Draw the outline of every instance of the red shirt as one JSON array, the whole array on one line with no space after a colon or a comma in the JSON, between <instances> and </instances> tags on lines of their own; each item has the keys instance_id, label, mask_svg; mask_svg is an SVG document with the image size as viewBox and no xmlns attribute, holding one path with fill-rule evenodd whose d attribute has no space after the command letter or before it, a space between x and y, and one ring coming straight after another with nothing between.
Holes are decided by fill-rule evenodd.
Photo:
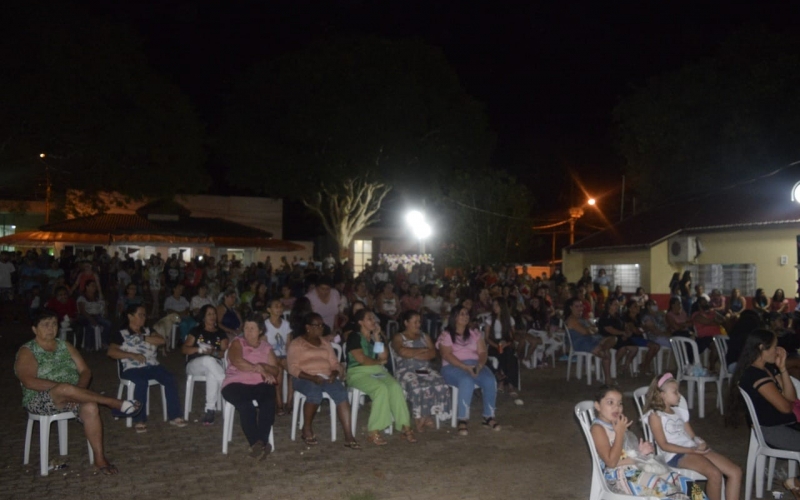
<instances>
[{"instance_id":1,"label":"red shirt","mask_svg":"<svg viewBox=\"0 0 800 500\"><path fill-rule=\"evenodd\" d=\"M78 311L76 303L74 299L70 297L66 303L60 302L56 298L52 298L46 303L45 307L55 312L58 316L59 324L65 315L72 319L76 319Z\"/></svg>"},{"instance_id":2,"label":"red shirt","mask_svg":"<svg viewBox=\"0 0 800 500\"><path fill-rule=\"evenodd\" d=\"M721 333L719 326L715 323L713 324L702 324L696 321L696 318L701 316L714 321L716 314L714 310L710 310L708 311L697 311L692 316L692 321L694 325L697 336L697 338L712 337Z\"/></svg>"}]
</instances>

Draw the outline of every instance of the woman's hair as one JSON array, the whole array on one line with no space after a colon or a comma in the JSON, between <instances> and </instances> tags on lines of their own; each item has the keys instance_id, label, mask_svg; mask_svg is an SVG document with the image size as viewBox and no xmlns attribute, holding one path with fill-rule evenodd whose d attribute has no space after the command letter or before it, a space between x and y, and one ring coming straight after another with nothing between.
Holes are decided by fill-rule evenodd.
<instances>
[{"instance_id":1,"label":"woman's hair","mask_svg":"<svg viewBox=\"0 0 800 500\"><path fill-rule=\"evenodd\" d=\"M491 315L490 332L493 332L496 323L499 319L501 326L501 331L503 339L508 339L512 338L511 316L509 312L508 306L506 301L500 298L496 298L492 300L493 305ZM500 308L500 312L499 316L494 313L494 305L496 302Z\"/></svg>"},{"instance_id":2,"label":"woman's hair","mask_svg":"<svg viewBox=\"0 0 800 500\"><path fill-rule=\"evenodd\" d=\"M620 389L607 385L603 385L595 392L594 399L595 403L600 403L605 396L612 392L616 392L621 395Z\"/></svg>"},{"instance_id":3,"label":"woman's hair","mask_svg":"<svg viewBox=\"0 0 800 500\"><path fill-rule=\"evenodd\" d=\"M216 307L211 304L204 304L199 310L197 314L196 319L200 325L204 325L204 321L207 313L209 309L213 309L216 313Z\"/></svg>"},{"instance_id":4,"label":"woman's hair","mask_svg":"<svg viewBox=\"0 0 800 500\"><path fill-rule=\"evenodd\" d=\"M251 312L243 319L242 325L248 322L252 322L256 324L259 330L260 336L263 336L266 332L266 327L265 320L262 314L258 312Z\"/></svg>"},{"instance_id":5,"label":"woman's hair","mask_svg":"<svg viewBox=\"0 0 800 500\"><path fill-rule=\"evenodd\" d=\"M774 293L773 297L772 298L773 301L783 301L785 298L785 294L782 288L777 288Z\"/></svg>"},{"instance_id":6,"label":"woman's hair","mask_svg":"<svg viewBox=\"0 0 800 500\"><path fill-rule=\"evenodd\" d=\"M760 357L763 350L768 349L776 339L776 334L773 332L764 328L757 328L749 333L745 342L734 373L729 385L730 389L728 400L728 408L726 408L725 423L734 426L738 425L744 412L741 396L739 392L739 383L746 369L748 368Z\"/></svg>"},{"instance_id":7,"label":"woman's hair","mask_svg":"<svg viewBox=\"0 0 800 500\"><path fill-rule=\"evenodd\" d=\"M414 316L419 316L421 317L420 313L415 310L411 309L402 313L399 319L400 319L400 324L404 326L406 322L411 320Z\"/></svg>"},{"instance_id":8,"label":"woman's hair","mask_svg":"<svg viewBox=\"0 0 800 500\"><path fill-rule=\"evenodd\" d=\"M766 296L766 295L763 288L758 288L755 293L754 298L756 298L756 299L763 295Z\"/></svg>"},{"instance_id":9,"label":"woman's hair","mask_svg":"<svg viewBox=\"0 0 800 500\"><path fill-rule=\"evenodd\" d=\"M45 308L41 308L40 310L33 314L32 319L31 317L33 327L38 327L41 322L48 319L54 318L58 324L59 319L57 314L55 311Z\"/></svg>"},{"instance_id":10,"label":"woman's hair","mask_svg":"<svg viewBox=\"0 0 800 500\"><path fill-rule=\"evenodd\" d=\"M372 311L365 308L360 310L356 312L353 318L353 320L357 323L363 321L367 314L374 314Z\"/></svg>"},{"instance_id":11,"label":"woman's hair","mask_svg":"<svg viewBox=\"0 0 800 500\"><path fill-rule=\"evenodd\" d=\"M570 298L565 302L563 312L564 310L564 319L565 321L570 317L572 313L571 308L575 302L579 302L581 301L577 298Z\"/></svg>"},{"instance_id":12,"label":"woman's hair","mask_svg":"<svg viewBox=\"0 0 800 500\"><path fill-rule=\"evenodd\" d=\"M456 322L459 315L461 311L466 309L463 305L459 305L451 308L451 310L448 321L448 324L443 333L445 332L449 333L452 341L454 344L456 341L457 334L456 329ZM463 337L464 341L468 340L470 335L470 329L468 325L464 330Z\"/></svg>"},{"instance_id":13,"label":"woman's hair","mask_svg":"<svg viewBox=\"0 0 800 500\"><path fill-rule=\"evenodd\" d=\"M681 304L681 299L678 297L672 297L669 302L669 305L668 310L671 310L674 305L677 304Z\"/></svg>"},{"instance_id":14,"label":"woman's hair","mask_svg":"<svg viewBox=\"0 0 800 500\"><path fill-rule=\"evenodd\" d=\"M299 332L304 330L304 320L305 316L313 311L313 309L310 301L307 297L303 296L296 299L289 316L289 323L290 327L293 332Z\"/></svg>"},{"instance_id":15,"label":"woman's hair","mask_svg":"<svg viewBox=\"0 0 800 500\"><path fill-rule=\"evenodd\" d=\"M635 300L631 299L626 302L625 307L626 307L625 318L632 321L636 322L637 318L631 316L631 308L635 306L638 306L638 302Z\"/></svg>"},{"instance_id":16,"label":"woman's hair","mask_svg":"<svg viewBox=\"0 0 800 500\"><path fill-rule=\"evenodd\" d=\"M652 410L657 411L662 411L666 410L667 406L663 399L662 394L664 386L671 383L678 384L677 380L671 377L666 380L659 386L659 382L665 375L660 375L654 378L649 386L645 399L643 410L645 413Z\"/></svg>"},{"instance_id":17,"label":"woman's hair","mask_svg":"<svg viewBox=\"0 0 800 500\"><path fill-rule=\"evenodd\" d=\"M223 298L225 298L236 295L236 290L232 288L226 288L223 293Z\"/></svg>"},{"instance_id":18,"label":"woman's hair","mask_svg":"<svg viewBox=\"0 0 800 500\"><path fill-rule=\"evenodd\" d=\"M129 328L130 324L129 316L134 315L139 308L145 309L145 306L142 304L129 304L126 308L123 315L121 322L121 329L125 329Z\"/></svg>"},{"instance_id":19,"label":"woman's hair","mask_svg":"<svg viewBox=\"0 0 800 500\"><path fill-rule=\"evenodd\" d=\"M604 314L606 315L610 315L610 309L612 304L615 303L619 304L619 301L613 298L609 297L609 299L605 302L604 307Z\"/></svg>"}]
</instances>

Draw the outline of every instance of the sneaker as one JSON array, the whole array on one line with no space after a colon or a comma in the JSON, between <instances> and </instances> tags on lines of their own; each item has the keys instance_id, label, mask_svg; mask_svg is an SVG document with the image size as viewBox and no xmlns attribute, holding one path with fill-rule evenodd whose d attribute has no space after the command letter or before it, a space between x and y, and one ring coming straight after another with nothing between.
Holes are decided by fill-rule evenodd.
<instances>
[{"instance_id":1,"label":"sneaker","mask_svg":"<svg viewBox=\"0 0 800 500\"><path fill-rule=\"evenodd\" d=\"M215 410L206 410L205 414L202 419L201 421L203 425L209 426L214 424L215 416Z\"/></svg>"}]
</instances>

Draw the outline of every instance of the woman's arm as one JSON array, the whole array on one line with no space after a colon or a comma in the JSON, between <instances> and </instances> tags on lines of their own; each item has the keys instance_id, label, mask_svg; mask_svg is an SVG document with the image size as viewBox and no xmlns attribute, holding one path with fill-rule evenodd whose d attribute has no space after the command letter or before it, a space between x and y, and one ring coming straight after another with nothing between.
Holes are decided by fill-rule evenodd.
<instances>
[{"instance_id":1,"label":"woman's arm","mask_svg":"<svg viewBox=\"0 0 800 500\"><path fill-rule=\"evenodd\" d=\"M196 344L196 339L194 335L190 333L187 336L181 348L181 353L188 356L189 355L200 354L200 348Z\"/></svg>"},{"instance_id":2,"label":"woman's arm","mask_svg":"<svg viewBox=\"0 0 800 500\"><path fill-rule=\"evenodd\" d=\"M422 348L414 348L404 347L401 335L396 335L392 341L392 347L395 353L404 358L424 360L430 360L435 358L435 350L430 340L427 336L423 335L422 336L426 343L426 347Z\"/></svg>"},{"instance_id":3,"label":"woman's arm","mask_svg":"<svg viewBox=\"0 0 800 500\"><path fill-rule=\"evenodd\" d=\"M612 468L618 466L622 455L622 446L624 441L623 436L618 436L613 446L609 440L608 435L601 425L592 425L590 431L599 457L607 467Z\"/></svg>"},{"instance_id":4,"label":"woman's arm","mask_svg":"<svg viewBox=\"0 0 800 500\"><path fill-rule=\"evenodd\" d=\"M584 326L578 319L571 315L567 320L566 324L568 328L573 330L584 336L592 335L594 332Z\"/></svg>"},{"instance_id":5,"label":"woman's arm","mask_svg":"<svg viewBox=\"0 0 800 500\"><path fill-rule=\"evenodd\" d=\"M112 343L109 346L107 353L109 357L116 360L129 359L135 360L141 363L146 363L146 358L144 355L130 352L123 351L120 345Z\"/></svg>"},{"instance_id":6,"label":"woman's arm","mask_svg":"<svg viewBox=\"0 0 800 500\"><path fill-rule=\"evenodd\" d=\"M25 388L39 392L49 390L59 384L56 382L44 379L38 378L38 362L30 349L24 348L19 351L15 365L15 371L20 382Z\"/></svg>"},{"instance_id":7,"label":"woman's arm","mask_svg":"<svg viewBox=\"0 0 800 500\"><path fill-rule=\"evenodd\" d=\"M79 380L76 385L79 388L87 389L91 381L92 375L91 371L78 351L72 344L67 343L66 346L79 374Z\"/></svg>"},{"instance_id":8,"label":"woman's arm","mask_svg":"<svg viewBox=\"0 0 800 500\"><path fill-rule=\"evenodd\" d=\"M382 359L374 359L369 357L365 355L363 349L356 349L348 351L358 363L364 366L384 365L387 363L387 359L385 357Z\"/></svg>"},{"instance_id":9,"label":"woman's arm","mask_svg":"<svg viewBox=\"0 0 800 500\"><path fill-rule=\"evenodd\" d=\"M440 345L439 350L442 356L442 359L448 363L469 373L474 376L473 367L465 364L453 354L451 346Z\"/></svg>"},{"instance_id":10,"label":"woman's arm","mask_svg":"<svg viewBox=\"0 0 800 500\"><path fill-rule=\"evenodd\" d=\"M162 346L166 344L165 338L159 334L155 332L150 332L149 334L144 336L144 341L158 347L158 346Z\"/></svg>"}]
</instances>

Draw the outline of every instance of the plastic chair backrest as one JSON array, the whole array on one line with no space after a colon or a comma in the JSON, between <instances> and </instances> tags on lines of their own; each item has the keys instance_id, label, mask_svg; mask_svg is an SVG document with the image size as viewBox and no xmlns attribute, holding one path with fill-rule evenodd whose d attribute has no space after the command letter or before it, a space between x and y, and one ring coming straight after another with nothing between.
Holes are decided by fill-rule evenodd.
<instances>
[{"instance_id":1,"label":"plastic chair backrest","mask_svg":"<svg viewBox=\"0 0 800 500\"><path fill-rule=\"evenodd\" d=\"M752 422L752 430L756 437L759 447L764 448L768 447L764 439L760 424L750 396L740 386L739 389L740 393L745 402Z\"/></svg>"},{"instance_id":2,"label":"plastic chair backrest","mask_svg":"<svg viewBox=\"0 0 800 500\"><path fill-rule=\"evenodd\" d=\"M395 363L395 358L396 354L393 348L391 343L386 343L386 347L388 350L388 355L389 361L391 365L392 370L392 374L396 375L397 373Z\"/></svg>"},{"instance_id":3,"label":"plastic chair backrest","mask_svg":"<svg viewBox=\"0 0 800 500\"><path fill-rule=\"evenodd\" d=\"M644 439L647 441L653 442L653 438L651 429L647 420L643 418L644 414L643 410L647 393L649 389L649 386L644 386L637 389L633 392L633 397L636 405L643 431Z\"/></svg>"},{"instance_id":4,"label":"plastic chair backrest","mask_svg":"<svg viewBox=\"0 0 800 500\"><path fill-rule=\"evenodd\" d=\"M671 337L670 340L676 359L678 366L678 374L676 378L680 381L685 375L685 368L692 365L693 363L689 361L688 349L692 348L693 357L695 364L700 364L700 358L697 345L694 340L682 337Z\"/></svg>"},{"instance_id":5,"label":"plastic chair backrest","mask_svg":"<svg viewBox=\"0 0 800 500\"><path fill-rule=\"evenodd\" d=\"M729 338L724 335L719 335L712 337L719 356L720 362L720 379L730 376L729 371L728 373L726 358L728 350L728 346Z\"/></svg>"},{"instance_id":6,"label":"plastic chair backrest","mask_svg":"<svg viewBox=\"0 0 800 500\"><path fill-rule=\"evenodd\" d=\"M586 400L576 404L574 411L588 445L591 457L592 465L592 471L591 490L590 499L601 497L595 493L599 488L601 491L607 489L604 477L603 476L599 458L590 430L593 420L595 416L594 401Z\"/></svg>"},{"instance_id":7,"label":"plastic chair backrest","mask_svg":"<svg viewBox=\"0 0 800 500\"><path fill-rule=\"evenodd\" d=\"M795 389L797 395L800 395L800 380L797 379L793 377L790 377Z\"/></svg>"},{"instance_id":8,"label":"plastic chair backrest","mask_svg":"<svg viewBox=\"0 0 800 500\"><path fill-rule=\"evenodd\" d=\"M337 359L341 360L342 358L342 352L343 350L341 345L334 342L332 342L331 345L337 357Z\"/></svg>"}]
</instances>

